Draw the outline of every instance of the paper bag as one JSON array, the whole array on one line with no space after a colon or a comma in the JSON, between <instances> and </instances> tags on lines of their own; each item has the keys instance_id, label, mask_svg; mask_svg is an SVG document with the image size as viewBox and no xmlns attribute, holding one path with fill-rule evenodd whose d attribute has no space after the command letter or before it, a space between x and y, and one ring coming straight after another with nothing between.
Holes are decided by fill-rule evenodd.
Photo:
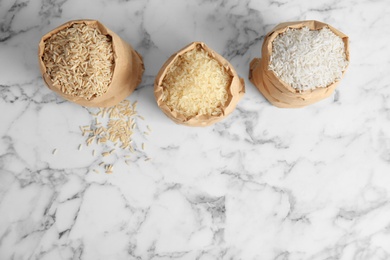
<instances>
[{"instance_id":1,"label":"paper bag","mask_svg":"<svg viewBox=\"0 0 390 260\"><path fill-rule=\"evenodd\" d=\"M40 70L43 78L47 86L63 98L83 106L92 107L108 107L116 105L123 100L133 92L142 79L142 75L144 71L144 67L142 57L127 43L123 40L115 33L96 20L72 20L56 28L45 35L40 40L38 52ZM98 97L93 98L90 100L80 97L71 96L62 92L59 86L54 86L50 77L47 73L45 65L43 61L43 55L45 47L45 40L51 37L52 35L77 23L83 23L91 27L98 28L103 35L107 35L112 39L112 43L114 58L114 68L111 82L106 93Z\"/></svg>"},{"instance_id":2,"label":"paper bag","mask_svg":"<svg viewBox=\"0 0 390 260\"><path fill-rule=\"evenodd\" d=\"M341 38L344 43L346 58L349 62L349 45L348 36L329 25L324 23L312 20L307 21L301 21L281 23L271 30L265 37L262 47L262 58L254 58L250 64L249 79L259 90L270 103L278 107L285 108L297 108L306 106L312 104L330 96L334 91L341 80L337 81L324 88L316 88L312 90L308 90L300 91L295 89L288 84L279 79L273 71L268 69L272 52L272 42L278 35L284 32L289 28L301 28L306 26L311 30L319 30L325 27L329 28L334 33ZM344 76L346 70L344 70L341 76Z\"/></svg>"},{"instance_id":3,"label":"paper bag","mask_svg":"<svg viewBox=\"0 0 390 260\"><path fill-rule=\"evenodd\" d=\"M245 87L244 80L240 78L233 67L228 61L211 49L203 42L193 42L171 56L163 65L156 77L154 85L154 92L157 103L160 109L171 119L176 123L188 126L209 126L223 119L231 113L235 108L237 104L244 94L245 92ZM224 107L221 108L222 112L220 116L202 115L198 115L188 118L167 106L162 99L163 95L163 89L162 82L171 65L174 64L177 58L187 52L192 50L197 47L203 48L207 53L224 67L228 74L232 75L232 80L228 89L228 99Z\"/></svg>"}]
</instances>

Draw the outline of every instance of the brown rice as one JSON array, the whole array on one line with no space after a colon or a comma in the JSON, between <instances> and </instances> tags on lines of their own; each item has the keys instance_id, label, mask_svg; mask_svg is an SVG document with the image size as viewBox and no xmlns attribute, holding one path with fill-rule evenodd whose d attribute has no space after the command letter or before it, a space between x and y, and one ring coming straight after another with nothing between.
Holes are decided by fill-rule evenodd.
<instances>
[{"instance_id":1,"label":"brown rice","mask_svg":"<svg viewBox=\"0 0 390 260\"><path fill-rule=\"evenodd\" d=\"M89 100L101 96L106 93L111 82L114 68L114 58L111 38L103 34L96 28L89 26L84 23L76 23L58 32L45 40L45 47L43 55L43 61L46 67L46 70L52 81L54 86L58 86L63 93L76 97L80 97Z\"/></svg>"}]
</instances>

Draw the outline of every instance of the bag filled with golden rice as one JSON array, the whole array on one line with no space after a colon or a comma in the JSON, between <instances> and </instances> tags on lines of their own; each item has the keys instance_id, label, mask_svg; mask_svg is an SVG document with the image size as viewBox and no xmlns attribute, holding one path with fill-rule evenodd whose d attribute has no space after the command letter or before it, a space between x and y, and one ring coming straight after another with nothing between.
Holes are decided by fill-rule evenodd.
<instances>
[{"instance_id":1,"label":"bag filled with golden rice","mask_svg":"<svg viewBox=\"0 0 390 260\"><path fill-rule=\"evenodd\" d=\"M265 37L262 47L262 58L257 58L253 59L250 65L249 79L254 84L270 103L278 107L287 108L294 108L303 107L312 104L330 96L344 75L349 63L349 43L346 35L329 25L318 21L311 20L309 21L301 21L281 23L271 30Z\"/></svg>"},{"instance_id":2,"label":"bag filled with golden rice","mask_svg":"<svg viewBox=\"0 0 390 260\"><path fill-rule=\"evenodd\" d=\"M189 126L206 126L211 125L221 120L227 116L233 111L245 92L245 87L243 79L239 77L232 65L225 59L202 42L193 42L171 56L162 67L156 77L154 85L154 92L157 103L161 110L171 119L176 123Z\"/></svg>"},{"instance_id":3,"label":"bag filled with golden rice","mask_svg":"<svg viewBox=\"0 0 390 260\"><path fill-rule=\"evenodd\" d=\"M109 107L117 104L131 94L141 81L144 68L142 57L127 43L116 34L98 21L94 20L72 20L56 28L45 35L41 39L38 52L39 58L39 65L44 81L49 88L64 98L68 100L84 106L93 107Z\"/></svg>"}]
</instances>

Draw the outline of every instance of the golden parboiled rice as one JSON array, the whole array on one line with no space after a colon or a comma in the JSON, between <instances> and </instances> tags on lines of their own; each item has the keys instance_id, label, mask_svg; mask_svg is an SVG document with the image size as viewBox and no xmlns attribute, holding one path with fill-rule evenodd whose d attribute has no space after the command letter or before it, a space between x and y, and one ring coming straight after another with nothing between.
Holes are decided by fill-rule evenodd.
<instances>
[{"instance_id":1,"label":"golden parboiled rice","mask_svg":"<svg viewBox=\"0 0 390 260\"><path fill-rule=\"evenodd\" d=\"M111 38L102 34L97 28L93 28L83 23L79 23L62 30L53 35L45 41L45 47L43 57L43 61L46 67L47 72L51 79L54 86L59 86L62 92L71 96L84 98L88 100L98 97L106 93L111 82L114 66L114 58Z\"/></svg>"},{"instance_id":2,"label":"golden parboiled rice","mask_svg":"<svg viewBox=\"0 0 390 260\"><path fill-rule=\"evenodd\" d=\"M228 88L231 82L232 77L227 72L225 68L214 59L202 48L199 46L187 52L176 59L169 69L162 82L163 90L163 100L169 108L189 118L198 115L220 116L222 112L221 108L226 104L228 97Z\"/></svg>"}]
</instances>

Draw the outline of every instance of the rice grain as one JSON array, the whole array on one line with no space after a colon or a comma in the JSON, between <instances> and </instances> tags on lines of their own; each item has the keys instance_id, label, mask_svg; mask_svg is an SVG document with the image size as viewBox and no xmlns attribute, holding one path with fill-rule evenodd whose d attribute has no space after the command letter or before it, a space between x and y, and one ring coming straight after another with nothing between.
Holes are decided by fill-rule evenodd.
<instances>
[{"instance_id":1,"label":"rice grain","mask_svg":"<svg viewBox=\"0 0 390 260\"><path fill-rule=\"evenodd\" d=\"M112 40L107 36L102 34L97 28L93 28L83 23L73 25L54 34L45 41L45 47L43 55L43 61L46 67L46 71L50 77L54 86L58 86L62 92L71 96L83 98L87 100L91 100L106 93L111 82L114 68L114 58L112 44Z\"/></svg>"}]
</instances>

